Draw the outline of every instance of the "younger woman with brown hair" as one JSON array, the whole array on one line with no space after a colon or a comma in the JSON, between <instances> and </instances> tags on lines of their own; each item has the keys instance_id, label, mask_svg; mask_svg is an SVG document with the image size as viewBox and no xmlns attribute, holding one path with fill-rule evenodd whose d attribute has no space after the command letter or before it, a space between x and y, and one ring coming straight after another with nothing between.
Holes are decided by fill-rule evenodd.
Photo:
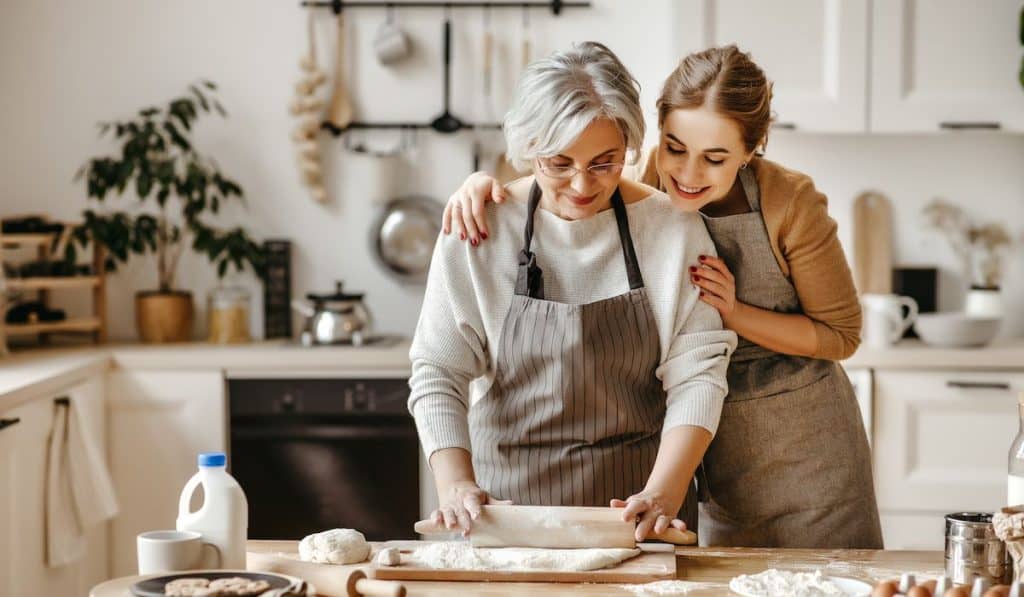
<instances>
[{"instance_id":1,"label":"younger woman with brown hair","mask_svg":"<svg viewBox=\"0 0 1024 597\"><path fill-rule=\"evenodd\" d=\"M824 197L807 176L760 157L770 128L772 85L748 55L732 45L689 54L666 80L658 102L659 145L645 154L633 175L646 184L666 191L680 210L700 212L720 257L704 256L690 266L691 282L701 289L701 299L719 310L725 326L741 337L727 372L729 388L719 428L697 474L701 505L699 532L704 545L840 548L882 548L882 539L872 479L869 446L852 386L837 361L851 355L859 344L861 314L852 278ZM478 245L488 234L483 205L486 200L504 201L506 190L490 176L477 172L449 199L443 227Z\"/></svg>"}]
</instances>

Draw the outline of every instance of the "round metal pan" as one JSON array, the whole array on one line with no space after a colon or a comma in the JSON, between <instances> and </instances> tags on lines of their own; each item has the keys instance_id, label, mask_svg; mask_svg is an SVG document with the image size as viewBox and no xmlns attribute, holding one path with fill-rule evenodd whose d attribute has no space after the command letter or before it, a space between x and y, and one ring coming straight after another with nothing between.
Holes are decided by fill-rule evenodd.
<instances>
[{"instance_id":1,"label":"round metal pan","mask_svg":"<svg viewBox=\"0 0 1024 597\"><path fill-rule=\"evenodd\" d=\"M421 283L426 280L435 244L440 231L444 205L428 196L413 195L390 200L383 207L372 229L372 251L380 265L391 275L405 282Z\"/></svg>"}]
</instances>

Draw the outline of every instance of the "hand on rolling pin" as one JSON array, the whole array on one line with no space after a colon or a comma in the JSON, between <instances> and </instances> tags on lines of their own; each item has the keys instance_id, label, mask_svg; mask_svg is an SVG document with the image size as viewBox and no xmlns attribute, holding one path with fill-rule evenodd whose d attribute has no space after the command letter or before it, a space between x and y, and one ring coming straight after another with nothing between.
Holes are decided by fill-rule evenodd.
<instances>
[{"instance_id":1,"label":"hand on rolling pin","mask_svg":"<svg viewBox=\"0 0 1024 597\"><path fill-rule=\"evenodd\" d=\"M440 506L430 514L429 520L450 530L461 529L463 536L469 535L472 525L472 521L479 517L482 505L508 505L513 502L506 500L498 500L491 496L472 481L459 481L438 488Z\"/></svg>"},{"instance_id":2,"label":"hand on rolling pin","mask_svg":"<svg viewBox=\"0 0 1024 597\"><path fill-rule=\"evenodd\" d=\"M609 505L613 508L624 508L623 520L637 522L635 537L636 541L640 542L654 535L660 535L672 527L681 531L687 530L685 523L669 514L678 512L682 504L682 498L675 499L653 490L645 490L623 500L613 499Z\"/></svg>"}]
</instances>

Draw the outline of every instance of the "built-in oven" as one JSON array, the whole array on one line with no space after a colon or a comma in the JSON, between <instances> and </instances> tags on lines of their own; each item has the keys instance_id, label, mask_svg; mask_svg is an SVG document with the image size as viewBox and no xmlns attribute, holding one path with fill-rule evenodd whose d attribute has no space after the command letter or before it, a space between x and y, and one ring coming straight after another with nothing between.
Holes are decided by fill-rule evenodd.
<instances>
[{"instance_id":1,"label":"built-in oven","mask_svg":"<svg viewBox=\"0 0 1024 597\"><path fill-rule=\"evenodd\" d=\"M371 540L414 538L413 525L420 515L420 452L414 422L407 409L409 391L406 378L351 377L299 378L254 377L228 377L230 428L231 473L245 490L249 507L249 537L255 539L297 539L314 532L338 527L359 529Z\"/></svg>"}]
</instances>

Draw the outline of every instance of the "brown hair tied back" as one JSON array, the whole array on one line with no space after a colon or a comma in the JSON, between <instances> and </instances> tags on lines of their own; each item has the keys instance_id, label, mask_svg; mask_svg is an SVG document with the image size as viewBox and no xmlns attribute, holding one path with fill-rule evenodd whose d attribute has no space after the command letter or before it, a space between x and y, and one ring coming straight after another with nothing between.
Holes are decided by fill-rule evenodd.
<instances>
[{"instance_id":1,"label":"brown hair tied back","mask_svg":"<svg viewBox=\"0 0 1024 597\"><path fill-rule=\"evenodd\" d=\"M749 54L741 51L733 44L690 54L684 58L665 82L657 103L659 126L663 125L668 114L675 109L697 108L706 105L711 109L737 122L740 127L747 151L751 151L766 142L767 134L772 119L770 106L772 94L772 84L759 66L752 61Z\"/></svg>"}]
</instances>

